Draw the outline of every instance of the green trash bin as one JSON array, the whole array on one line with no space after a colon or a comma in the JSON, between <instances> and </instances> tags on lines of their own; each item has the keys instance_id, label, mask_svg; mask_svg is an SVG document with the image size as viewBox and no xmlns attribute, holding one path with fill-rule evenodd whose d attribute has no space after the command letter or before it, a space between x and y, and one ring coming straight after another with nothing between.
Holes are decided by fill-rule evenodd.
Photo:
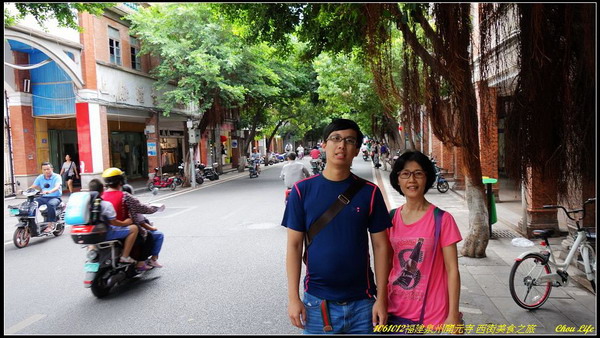
<instances>
[{"instance_id":1,"label":"green trash bin","mask_svg":"<svg viewBox=\"0 0 600 338\"><path fill-rule=\"evenodd\" d=\"M486 186L486 193L488 205L489 217L489 225L490 239L492 236L492 224L495 224L497 221L497 215L495 203L495 199L492 188L492 184L498 183L496 182L499 180L485 176L483 176L482 179L483 182Z\"/></svg>"}]
</instances>

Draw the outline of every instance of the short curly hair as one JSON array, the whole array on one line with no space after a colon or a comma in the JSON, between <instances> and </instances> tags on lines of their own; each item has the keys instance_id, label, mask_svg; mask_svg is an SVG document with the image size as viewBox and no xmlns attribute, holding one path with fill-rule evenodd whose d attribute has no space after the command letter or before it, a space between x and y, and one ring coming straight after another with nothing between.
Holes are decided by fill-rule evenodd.
<instances>
[{"instance_id":1,"label":"short curly hair","mask_svg":"<svg viewBox=\"0 0 600 338\"><path fill-rule=\"evenodd\" d=\"M398 183L399 178L398 177L399 173L403 170L407 162L413 161L418 163L426 173L426 184L424 192L425 194L430 189L435 181L436 175L435 167L433 163L427 156L422 153L418 151L407 151L402 154L395 162L393 166L392 170L390 174L390 182L393 188L397 191L404 196L404 194L401 189Z\"/></svg>"}]
</instances>

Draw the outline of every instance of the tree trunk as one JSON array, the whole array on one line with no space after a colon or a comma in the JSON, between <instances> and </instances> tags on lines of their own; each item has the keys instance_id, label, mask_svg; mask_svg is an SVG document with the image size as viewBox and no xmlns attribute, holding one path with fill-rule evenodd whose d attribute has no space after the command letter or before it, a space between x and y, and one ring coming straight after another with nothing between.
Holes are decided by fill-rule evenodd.
<instances>
[{"instance_id":1,"label":"tree trunk","mask_svg":"<svg viewBox=\"0 0 600 338\"><path fill-rule=\"evenodd\" d=\"M464 240L464 244L461 250L461 254L468 257L481 258L486 257L485 251L489 241L490 236L489 229L489 222L486 198L485 192L473 185L471 180L469 177L465 177L466 191L466 198L469 211L469 232Z\"/></svg>"}]
</instances>

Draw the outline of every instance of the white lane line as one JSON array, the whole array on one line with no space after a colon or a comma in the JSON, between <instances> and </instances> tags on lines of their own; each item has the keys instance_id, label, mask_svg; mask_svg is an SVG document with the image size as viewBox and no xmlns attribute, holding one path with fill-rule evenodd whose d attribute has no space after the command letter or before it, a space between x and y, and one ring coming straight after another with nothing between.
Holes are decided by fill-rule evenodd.
<instances>
[{"instance_id":1,"label":"white lane line","mask_svg":"<svg viewBox=\"0 0 600 338\"><path fill-rule=\"evenodd\" d=\"M156 219L169 218L176 216L185 212L187 212L197 208L197 206L193 206L195 207L186 207L182 208L180 207L177 209L184 209L180 211L175 213L162 216L158 216L158 214L153 214L151 215L156 215L159 217L153 216L151 216L152 219ZM175 209L176 207L172 208Z\"/></svg>"},{"instance_id":2,"label":"white lane line","mask_svg":"<svg viewBox=\"0 0 600 338\"><path fill-rule=\"evenodd\" d=\"M5 334L14 334L20 331L38 321L46 317L46 315L42 314L36 314L22 321L11 327L5 331Z\"/></svg>"}]
</instances>

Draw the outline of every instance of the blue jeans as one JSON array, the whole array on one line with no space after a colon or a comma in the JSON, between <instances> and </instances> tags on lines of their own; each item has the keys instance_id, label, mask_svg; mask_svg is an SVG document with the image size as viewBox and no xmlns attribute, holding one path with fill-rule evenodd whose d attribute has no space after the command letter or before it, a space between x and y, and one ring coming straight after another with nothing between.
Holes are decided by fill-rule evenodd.
<instances>
[{"instance_id":1,"label":"blue jeans","mask_svg":"<svg viewBox=\"0 0 600 338\"><path fill-rule=\"evenodd\" d=\"M55 222L56 220L56 210L57 206L61 203L61 198L54 196L42 196L37 198L36 197L35 201L38 202L38 208L42 206L42 205L46 205L48 206L47 213L47 221L50 222Z\"/></svg>"},{"instance_id":2,"label":"blue jeans","mask_svg":"<svg viewBox=\"0 0 600 338\"><path fill-rule=\"evenodd\" d=\"M157 230L158 231L149 231L149 232L153 237L154 242L153 247L151 253L151 255L156 256L159 254L164 240L164 234L161 232Z\"/></svg>"},{"instance_id":3,"label":"blue jeans","mask_svg":"<svg viewBox=\"0 0 600 338\"><path fill-rule=\"evenodd\" d=\"M307 315L307 320L303 334L338 334L342 333L351 334L373 334L372 314L372 310L375 299L364 299L342 303L332 301L328 301L329 318L334 331L323 332L323 320L321 314L321 307L322 299L316 297L305 292L303 302L305 306Z\"/></svg>"}]
</instances>

